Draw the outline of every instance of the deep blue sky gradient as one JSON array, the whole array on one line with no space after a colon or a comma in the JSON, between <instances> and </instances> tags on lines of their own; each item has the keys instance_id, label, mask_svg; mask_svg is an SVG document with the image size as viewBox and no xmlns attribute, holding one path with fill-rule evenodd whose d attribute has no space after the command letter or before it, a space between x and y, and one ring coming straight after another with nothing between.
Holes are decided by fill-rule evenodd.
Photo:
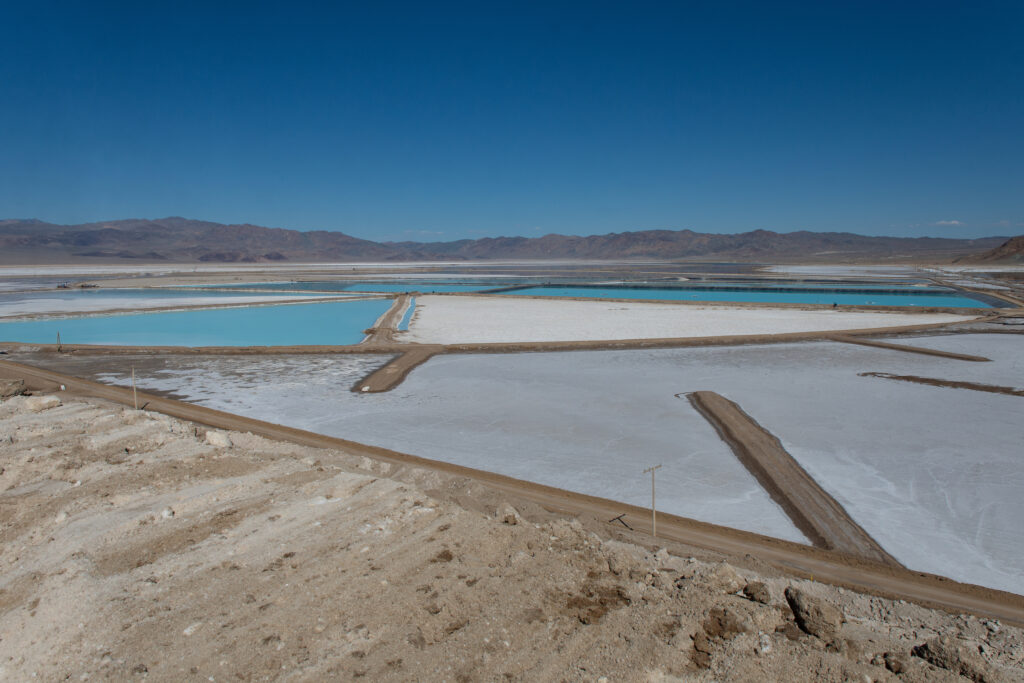
<instances>
[{"instance_id":1,"label":"deep blue sky gradient","mask_svg":"<svg viewBox=\"0 0 1024 683\"><path fill-rule=\"evenodd\" d=\"M501 235L584 234L655 228L724 232L752 230L846 230L868 234L970 236L1024 234L1024 2L601 3L446 3L0 2L0 217L35 217L59 223L170 215L281 227L340 230L363 238L428 240Z\"/></svg>"}]
</instances>

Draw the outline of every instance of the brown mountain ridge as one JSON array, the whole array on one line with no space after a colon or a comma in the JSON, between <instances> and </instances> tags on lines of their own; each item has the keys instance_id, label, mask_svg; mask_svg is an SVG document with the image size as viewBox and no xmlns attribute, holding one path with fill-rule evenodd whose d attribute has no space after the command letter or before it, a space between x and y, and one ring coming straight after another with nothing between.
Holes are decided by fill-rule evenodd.
<instances>
[{"instance_id":1,"label":"brown mountain ridge","mask_svg":"<svg viewBox=\"0 0 1024 683\"><path fill-rule=\"evenodd\" d=\"M987 263L1024 263L1024 235L1013 237L1002 244L991 250L978 255L963 257L957 262Z\"/></svg>"},{"instance_id":2,"label":"brown mountain ridge","mask_svg":"<svg viewBox=\"0 0 1024 683\"><path fill-rule=\"evenodd\" d=\"M57 225L33 219L0 219L0 263L7 265L85 262L110 263L130 261L207 262L347 262L494 259L614 259L645 258L694 260L847 262L852 261L944 261L981 255L1001 247L1007 237L973 239L878 237L844 233L802 231L785 233L762 230L733 234L700 233L689 230L650 230L583 236L551 234L540 237L504 237L444 242L374 242L335 231L305 231L169 217L161 219L131 219L72 225Z\"/></svg>"}]
</instances>

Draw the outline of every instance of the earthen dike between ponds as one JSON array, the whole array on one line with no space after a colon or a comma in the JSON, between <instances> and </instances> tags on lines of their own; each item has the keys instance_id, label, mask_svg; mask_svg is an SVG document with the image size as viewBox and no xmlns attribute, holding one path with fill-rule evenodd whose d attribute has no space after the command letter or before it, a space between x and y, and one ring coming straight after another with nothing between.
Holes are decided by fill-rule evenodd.
<instances>
[{"instance_id":1,"label":"earthen dike between ponds","mask_svg":"<svg viewBox=\"0 0 1024 683\"><path fill-rule=\"evenodd\" d=\"M964 323L935 323L849 330L697 337L567 341L430 344L396 341L397 328L414 295L402 294L393 297L392 306L366 331L367 336L361 343L350 345L248 346L244 347L118 346L109 345L0 343L0 350L74 354L82 353L118 355L172 354L181 355L272 355L369 354L393 355L393 360L353 384L352 391L376 393L390 390L401 384L410 372L436 355L456 353L508 353L675 348L785 343L808 341L835 341L870 345L923 354L970 360L986 359L870 340L863 337L900 335L952 327ZM1024 309L856 306L839 306L843 310L882 312L944 313L976 316L968 323L987 322L1008 315L1024 315ZM801 310L832 310L834 306L811 304L714 302L715 307L796 309ZM523 297L519 299L536 298L552 300L626 303L652 303L645 300L565 297ZM656 303L685 306L707 306L708 302L676 301L660 301ZM476 296L476 293L450 293L431 296Z\"/></svg>"}]
</instances>

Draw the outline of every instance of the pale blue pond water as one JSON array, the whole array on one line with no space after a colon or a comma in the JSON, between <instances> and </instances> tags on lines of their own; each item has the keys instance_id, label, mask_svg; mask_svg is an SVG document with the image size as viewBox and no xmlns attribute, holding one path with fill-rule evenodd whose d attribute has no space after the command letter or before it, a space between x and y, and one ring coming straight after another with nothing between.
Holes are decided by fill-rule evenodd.
<instances>
[{"instance_id":1,"label":"pale blue pond water","mask_svg":"<svg viewBox=\"0 0 1024 683\"><path fill-rule=\"evenodd\" d=\"M549 287L541 286L509 291L502 294L516 295L637 299L662 300L685 300L719 302L791 303L857 305L949 307L985 308L991 305L977 299L957 295L945 290L909 290L897 292L874 291L858 293L840 291L800 289L796 290L773 289L766 291L737 288L733 289L653 288L619 287Z\"/></svg>"},{"instance_id":2,"label":"pale blue pond water","mask_svg":"<svg viewBox=\"0 0 1024 683\"><path fill-rule=\"evenodd\" d=\"M490 288L498 285L464 284L412 283L358 283L346 286L338 291L355 292L400 293L404 292L443 293L472 292Z\"/></svg>"},{"instance_id":3,"label":"pale blue pond water","mask_svg":"<svg viewBox=\"0 0 1024 683\"><path fill-rule=\"evenodd\" d=\"M411 320L415 307L415 296L410 299L409 305L400 322L397 328L400 331L406 331Z\"/></svg>"},{"instance_id":4,"label":"pale blue pond water","mask_svg":"<svg viewBox=\"0 0 1024 683\"><path fill-rule=\"evenodd\" d=\"M743 281L710 281L692 280L675 283L653 281L613 283L617 285L628 285L661 288L677 287L703 289L771 290L782 289L830 291L834 290L873 291L881 290L902 292L907 291L929 291L937 293L952 293L951 289L933 286L919 286L926 284L912 280L888 283L854 282L768 280L758 281L751 280ZM574 283L578 284L601 284L599 283Z\"/></svg>"},{"instance_id":5,"label":"pale blue pond water","mask_svg":"<svg viewBox=\"0 0 1024 683\"><path fill-rule=\"evenodd\" d=\"M494 280L443 282L420 280L400 280L385 282L362 282L340 281L253 283L224 285L208 285L222 289L232 289L279 293L284 292L354 292L393 293L418 292L427 293L447 293L472 292L523 283L522 281Z\"/></svg>"},{"instance_id":6,"label":"pale blue pond water","mask_svg":"<svg viewBox=\"0 0 1024 683\"><path fill-rule=\"evenodd\" d=\"M244 294L240 292L209 291L202 289L189 289L169 288L165 289L149 288L97 288L95 289L59 289L39 291L19 291L0 293L0 304L16 304L26 301L88 301L102 299L133 301L139 299L168 299L168 305L173 305L175 300L186 298L207 298L214 299L229 296L237 297ZM260 293L268 296L287 296L287 292L268 291Z\"/></svg>"},{"instance_id":7,"label":"pale blue pond water","mask_svg":"<svg viewBox=\"0 0 1024 683\"><path fill-rule=\"evenodd\" d=\"M364 331L393 304L389 299L359 301L259 306L202 310L99 316L8 322L0 322L0 341L55 344L58 331L64 344L89 344L145 346L274 346L297 345L341 345L356 344L364 338Z\"/></svg>"}]
</instances>

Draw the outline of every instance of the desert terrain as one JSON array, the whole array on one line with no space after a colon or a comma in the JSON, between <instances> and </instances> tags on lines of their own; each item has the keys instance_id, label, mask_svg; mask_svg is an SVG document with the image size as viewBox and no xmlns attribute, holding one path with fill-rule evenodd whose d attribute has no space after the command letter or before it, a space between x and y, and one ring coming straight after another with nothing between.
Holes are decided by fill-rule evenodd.
<instances>
[{"instance_id":1,"label":"desert terrain","mask_svg":"<svg viewBox=\"0 0 1024 683\"><path fill-rule=\"evenodd\" d=\"M8 680L278 680L569 680L1022 681L1022 631L997 621L936 611L785 576L751 556L730 556L612 531L601 519L564 517L471 481L410 466L394 466L338 449L324 450L223 431L97 399L43 393L6 398L0 405L4 553L0 599L0 672Z\"/></svg>"},{"instance_id":2,"label":"desert terrain","mask_svg":"<svg viewBox=\"0 0 1024 683\"><path fill-rule=\"evenodd\" d=\"M3 3L0 68L0 681L599 683L1024 683L1024 89L1024 3L803 3L791 3L244 3Z\"/></svg>"},{"instance_id":3,"label":"desert terrain","mask_svg":"<svg viewBox=\"0 0 1024 683\"><path fill-rule=\"evenodd\" d=\"M459 280L453 264L267 268L226 264L193 268L69 267L95 305L76 312L75 295L52 289L57 270L9 269L8 321L74 328L65 319L115 322L109 344L4 342L0 374L8 395L0 406L0 509L6 552L0 585L0 673L10 679L321 680L325 678L389 680L1024 680L1024 601L1016 588L1018 544L1003 536L1018 512L993 508L1015 485L1018 466L1006 460L1001 481L956 464L966 442L995 464L1015 429L1008 420L1018 402L1020 293L1015 283L966 268L928 272L911 266L824 266L802 274L723 270L709 281L848 287L938 286L976 296L977 308L670 301L589 299L465 293L421 295L414 287L426 274ZM120 313L138 327L157 316L226 311L319 310L376 295L384 312L360 326L361 343L261 346L166 346L116 341ZM631 271L647 281L694 278L684 265L551 263L464 266L461 277L617 278ZM375 295L223 289L230 284L369 280L400 283ZM871 435L905 436L914 444L886 480L873 454L887 455ZM669 465L660 475L657 538L647 508L649 480L635 474L658 459ZM949 477L960 477L963 495L935 499ZM899 425L888 403L871 398L881 390L908 411ZM935 450L944 460L920 479L920 458ZM880 422L876 428L836 422L844 412ZM952 431L910 436L938 420ZM980 495L992 498L977 515L965 504ZM957 407L975 418L958 431Z\"/></svg>"}]
</instances>

